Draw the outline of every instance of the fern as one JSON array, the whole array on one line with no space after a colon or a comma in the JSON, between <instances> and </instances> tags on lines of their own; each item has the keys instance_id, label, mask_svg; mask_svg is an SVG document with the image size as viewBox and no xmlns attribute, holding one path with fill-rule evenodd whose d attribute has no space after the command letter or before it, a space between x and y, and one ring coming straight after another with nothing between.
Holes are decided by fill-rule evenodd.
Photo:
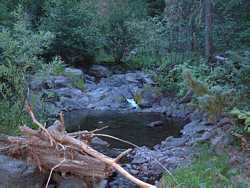
<instances>
[{"instance_id":1,"label":"fern","mask_svg":"<svg viewBox=\"0 0 250 188\"><path fill-rule=\"evenodd\" d=\"M198 80L194 79L190 71L185 71L183 76L186 81L188 86L192 89L195 94L195 99L200 109L208 113L208 120L213 121L217 118L225 111L227 107L231 105L230 94L231 94L231 90L223 90L225 89L219 86L216 86L209 88L207 84Z\"/></svg>"},{"instance_id":2,"label":"fern","mask_svg":"<svg viewBox=\"0 0 250 188\"><path fill-rule=\"evenodd\" d=\"M236 116L239 120L243 120L244 122L244 126L245 124L243 131L246 132L250 133L250 111L239 110L238 108L234 108L230 113L234 116Z\"/></svg>"}]
</instances>

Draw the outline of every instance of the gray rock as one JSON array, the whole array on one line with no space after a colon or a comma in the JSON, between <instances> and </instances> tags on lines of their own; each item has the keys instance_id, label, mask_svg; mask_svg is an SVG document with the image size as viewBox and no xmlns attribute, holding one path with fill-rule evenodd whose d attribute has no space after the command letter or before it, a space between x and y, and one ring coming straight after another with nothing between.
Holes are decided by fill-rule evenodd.
<instances>
[{"instance_id":1,"label":"gray rock","mask_svg":"<svg viewBox=\"0 0 250 188\"><path fill-rule=\"evenodd\" d=\"M125 74L125 80L132 83L137 83L137 84L139 83L144 84L153 85L155 84L153 80L151 79L150 75L144 73L139 71L133 73L129 73Z\"/></svg>"},{"instance_id":2,"label":"gray rock","mask_svg":"<svg viewBox=\"0 0 250 188\"><path fill-rule=\"evenodd\" d=\"M62 88L51 90L55 93L60 97L76 98L82 97L84 95L82 91L80 89L72 88L64 87L66 88Z\"/></svg>"},{"instance_id":3,"label":"gray rock","mask_svg":"<svg viewBox=\"0 0 250 188\"><path fill-rule=\"evenodd\" d=\"M109 70L105 67L101 65L92 65L88 72L88 74L97 78L101 78L108 77L110 74Z\"/></svg>"},{"instance_id":4,"label":"gray rock","mask_svg":"<svg viewBox=\"0 0 250 188\"><path fill-rule=\"evenodd\" d=\"M54 77L54 80L55 88L67 87L70 83L70 79L64 76L58 76Z\"/></svg>"},{"instance_id":5,"label":"gray rock","mask_svg":"<svg viewBox=\"0 0 250 188\"><path fill-rule=\"evenodd\" d=\"M222 133L218 135L211 139L211 144L215 146L218 145L229 145L233 142L233 138L232 135L226 134L222 132L220 132Z\"/></svg>"},{"instance_id":6,"label":"gray rock","mask_svg":"<svg viewBox=\"0 0 250 188\"><path fill-rule=\"evenodd\" d=\"M110 182L108 187L117 188L137 188L137 186L126 178L120 175L117 175L117 177L115 177L114 181Z\"/></svg>"},{"instance_id":7,"label":"gray rock","mask_svg":"<svg viewBox=\"0 0 250 188\"><path fill-rule=\"evenodd\" d=\"M146 126L153 128L154 127L163 126L164 122L163 124L163 121L155 121L150 123Z\"/></svg>"},{"instance_id":8,"label":"gray rock","mask_svg":"<svg viewBox=\"0 0 250 188\"><path fill-rule=\"evenodd\" d=\"M61 104L63 107L63 109L68 111L71 110L69 111L73 110L77 110L80 109L84 107L84 102L83 104L79 103L79 101L74 98L72 98L62 97L61 100Z\"/></svg>"},{"instance_id":9,"label":"gray rock","mask_svg":"<svg viewBox=\"0 0 250 188\"><path fill-rule=\"evenodd\" d=\"M69 179L65 179L60 182L58 186L58 188L88 188L87 184L83 181L81 180L71 178Z\"/></svg>"},{"instance_id":10,"label":"gray rock","mask_svg":"<svg viewBox=\"0 0 250 188\"><path fill-rule=\"evenodd\" d=\"M94 145L98 145L108 147L110 144L107 142L97 137L95 137L91 140L91 144Z\"/></svg>"},{"instance_id":11,"label":"gray rock","mask_svg":"<svg viewBox=\"0 0 250 188\"><path fill-rule=\"evenodd\" d=\"M162 142L160 146L163 148L173 147L177 147L184 146L185 144L188 140L188 138L184 137L176 138L172 137L168 137L165 141Z\"/></svg>"},{"instance_id":12,"label":"gray rock","mask_svg":"<svg viewBox=\"0 0 250 188\"><path fill-rule=\"evenodd\" d=\"M153 106L153 105L156 101L159 96L158 95L155 88L154 88L150 86L144 86L144 88L140 90L137 94L139 97L138 103L140 107L144 108L148 108Z\"/></svg>"},{"instance_id":13,"label":"gray rock","mask_svg":"<svg viewBox=\"0 0 250 188\"><path fill-rule=\"evenodd\" d=\"M197 121L193 121L184 126L183 130L181 131L183 134L184 135L194 136L197 133L205 133L203 132L208 131L212 129L214 127L208 126L207 126L202 123L198 120Z\"/></svg>"},{"instance_id":14,"label":"gray rock","mask_svg":"<svg viewBox=\"0 0 250 188\"><path fill-rule=\"evenodd\" d=\"M85 83L88 84L95 84L96 79L95 78L95 77L88 75L84 75Z\"/></svg>"},{"instance_id":15,"label":"gray rock","mask_svg":"<svg viewBox=\"0 0 250 188\"><path fill-rule=\"evenodd\" d=\"M76 78L77 77L82 79L83 77L83 73L80 69L72 68L67 68L64 70L64 74L67 76L71 77L75 77Z\"/></svg>"},{"instance_id":16,"label":"gray rock","mask_svg":"<svg viewBox=\"0 0 250 188\"><path fill-rule=\"evenodd\" d=\"M33 76L31 83L30 81L30 86L31 90L37 91L41 91L43 89L50 89L54 88L67 87L72 82L67 77L63 76L49 76L43 77L35 75L36 76Z\"/></svg>"},{"instance_id":17,"label":"gray rock","mask_svg":"<svg viewBox=\"0 0 250 188\"><path fill-rule=\"evenodd\" d=\"M104 179L99 182L94 184L93 187L94 188L106 188L108 183L108 181Z\"/></svg>"},{"instance_id":18,"label":"gray rock","mask_svg":"<svg viewBox=\"0 0 250 188\"><path fill-rule=\"evenodd\" d=\"M39 172L38 168L32 165L29 165L23 161L11 159L12 158L2 155L0 155L0 187L3 188L30 188L28 187L37 188L44 188L46 181L47 180L45 175Z\"/></svg>"}]
</instances>

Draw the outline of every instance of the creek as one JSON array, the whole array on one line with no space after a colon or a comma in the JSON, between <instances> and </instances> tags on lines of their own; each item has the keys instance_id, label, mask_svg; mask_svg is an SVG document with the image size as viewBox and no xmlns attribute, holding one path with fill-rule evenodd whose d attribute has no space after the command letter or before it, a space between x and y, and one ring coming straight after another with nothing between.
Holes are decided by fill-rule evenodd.
<instances>
[{"instance_id":1,"label":"creek","mask_svg":"<svg viewBox=\"0 0 250 188\"><path fill-rule=\"evenodd\" d=\"M83 111L79 110L65 113L65 123L66 129L70 132L82 130L86 130L90 131L101 128L107 126L104 130L99 131L98 133L110 135L133 143L139 146L146 146L151 148L157 144L160 144L166 137L171 136L176 137L180 135L180 131L184 124L182 120L166 118L161 113L145 112L129 112L107 111L98 111L94 110L90 111ZM117 141L113 139L105 138L101 138L110 144L112 148L120 148L125 149L130 146L121 142ZM157 126L151 127L155 122Z\"/></svg>"}]
</instances>

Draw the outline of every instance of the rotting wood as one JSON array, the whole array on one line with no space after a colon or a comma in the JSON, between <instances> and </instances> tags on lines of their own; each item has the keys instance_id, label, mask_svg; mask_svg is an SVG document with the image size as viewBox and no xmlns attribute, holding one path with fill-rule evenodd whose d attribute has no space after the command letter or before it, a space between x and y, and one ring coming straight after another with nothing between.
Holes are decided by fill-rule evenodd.
<instances>
[{"instance_id":1,"label":"rotting wood","mask_svg":"<svg viewBox=\"0 0 250 188\"><path fill-rule=\"evenodd\" d=\"M51 171L50 176L53 171L60 172L64 174L68 174L80 177L85 177L104 178L110 176L113 170L115 170L139 186L145 188L156 188L156 186L144 182L133 176L129 173L117 163L121 157L123 157L128 151L120 155L114 159L107 156L95 150L88 145L91 132L81 132L82 138L86 138L88 140L80 140L74 137L78 134L65 133L63 117L61 113L60 121L57 121L47 129L40 123L36 119L32 111L31 107L28 107L28 111L34 123L39 126L39 130L35 130L25 126L21 126L20 129L23 136L17 137L10 136L1 137L0 142L12 146L8 148L4 147L4 152L6 152L10 155L16 157L24 158L29 162L38 166L42 170Z\"/></svg>"}]
</instances>

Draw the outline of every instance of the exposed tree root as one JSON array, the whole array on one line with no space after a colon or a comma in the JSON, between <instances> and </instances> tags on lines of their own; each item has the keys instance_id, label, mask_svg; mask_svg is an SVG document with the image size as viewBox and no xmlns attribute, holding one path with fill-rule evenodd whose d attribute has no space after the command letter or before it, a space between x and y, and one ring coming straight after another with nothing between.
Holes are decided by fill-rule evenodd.
<instances>
[{"instance_id":1,"label":"exposed tree root","mask_svg":"<svg viewBox=\"0 0 250 188\"><path fill-rule=\"evenodd\" d=\"M54 170L55 171L80 177L85 177L104 178L110 176L113 170L116 170L131 181L143 188L156 188L156 187L140 180L133 176L120 166L117 162L130 151L126 151L114 159L107 156L95 150L88 145L89 142L93 133L85 131L80 133L68 134L65 132L64 125L63 116L61 115L60 121L57 121L47 129L40 123L36 119L30 107L28 107L28 111L34 123L39 126L39 130L35 130L25 126L20 127L21 133L25 136L15 137L7 136L0 138L0 143L6 144L2 149L10 155L14 157L25 159L31 163L35 164L42 170L50 171L50 178ZM77 134L81 136L81 140L76 138ZM6 146L7 143L10 147ZM49 177L47 184L49 183Z\"/></svg>"}]
</instances>

